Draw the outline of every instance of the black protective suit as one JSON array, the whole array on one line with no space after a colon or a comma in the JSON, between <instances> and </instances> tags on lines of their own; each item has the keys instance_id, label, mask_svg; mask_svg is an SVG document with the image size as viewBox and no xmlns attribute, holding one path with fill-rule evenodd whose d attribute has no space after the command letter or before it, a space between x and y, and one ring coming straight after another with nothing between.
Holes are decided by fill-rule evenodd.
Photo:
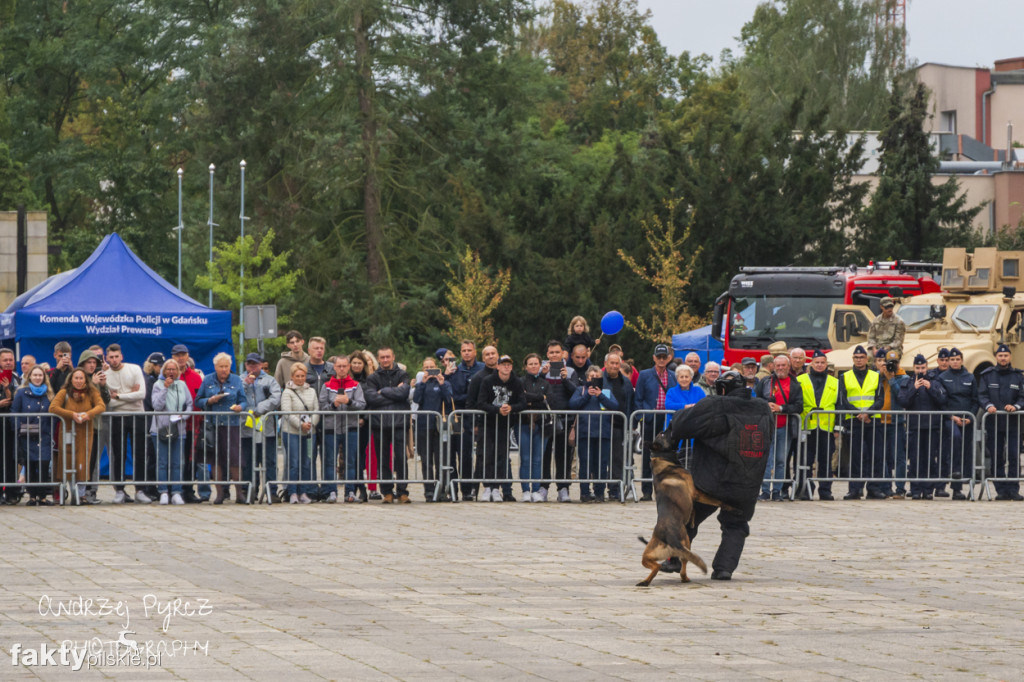
<instances>
[{"instance_id":1,"label":"black protective suit","mask_svg":"<svg viewBox=\"0 0 1024 682\"><path fill-rule=\"evenodd\" d=\"M772 440L774 417L766 401L751 397L749 389L738 389L725 396L712 396L674 414L670 428L670 442L676 443L683 439L694 438L691 474L698 489L734 507L738 511L721 510L718 517L722 532L722 540L712 565L714 570L732 573L738 565L762 483ZM700 523L715 511L716 507L696 502L694 526L688 530L691 540L695 537Z\"/></svg>"}]
</instances>

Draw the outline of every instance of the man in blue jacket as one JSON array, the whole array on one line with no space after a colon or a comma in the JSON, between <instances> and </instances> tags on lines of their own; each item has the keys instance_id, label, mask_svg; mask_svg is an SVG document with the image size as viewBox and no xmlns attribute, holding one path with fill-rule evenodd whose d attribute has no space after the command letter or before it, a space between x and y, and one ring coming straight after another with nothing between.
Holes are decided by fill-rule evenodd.
<instances>
[{"instance_id":1,"label":"man in blue jacket","mask_svg":"<svg viewBox=\"0 0 1024 682\"><path fill-rule=\"evenodd\" d=\"M909 459L908 474L911 496L913 500L932 499L934 483L921 480L938 478L938 457L941 435L941 417L928 415L911 414L907 416L908 430L908 451ZM932 412L944 410L946 402L946 393L941 381L933 375L929 380L927 360L923 354L917 354L914 360L914 374L902 383L897 399L900 406L911 412Z\"/></svg>"},{"instance_id":2,"label":"man in blue jacket","mask_svg":"<svg viewBox=\"0 0 1024 682\"><path fill-rule=\"evenodd\" d=\"M634 410L665 410L665 395L669 389L677 385L674 374L667 369L672 356L669 347L663 343L655 346L653 357L654 367L643 370L639 373L633 404ZM664 428L667 415L657 415L647 414L642 417L642 501L651 501L653 493L653 480L650 460L651 456L649 445Z\"/></svg>"},{"instance_id":3,"label":"man in blue jacket","mask_svg":"<svg viewBox=\"0 0 1024 682\"><path fill-rule=\"evenodd\" d=\"M463 340L460 345L461 362L453 369L449 366L444 369L444 373L451 386L455 409L460 410L470 409L467 403L469 385L474 376L485 367L478 361L474 341ZM468 420L463 419L461 432L453 437L451 465L454 469L452 475L457 479L462 471L465 477L471 477L473 469L473 437L472 428L466 428ZM475 498L477 483L464 483L460 486L463 499L470 502Z\"/></svg>"}]
</instances>

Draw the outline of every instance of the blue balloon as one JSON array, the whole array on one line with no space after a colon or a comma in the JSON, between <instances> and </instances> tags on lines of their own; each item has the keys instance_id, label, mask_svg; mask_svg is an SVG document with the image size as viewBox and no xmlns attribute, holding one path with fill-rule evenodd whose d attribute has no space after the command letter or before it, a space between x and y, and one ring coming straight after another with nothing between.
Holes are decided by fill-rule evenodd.
<instances>
[{"instance_id":1,"label":"blue balloon","mask_svg":"<svg viewBox=\"0 0 1024 682\"><path fill-rule=\"evenodd\" d=\"M614 335L623 329L624 325L624 316L619 312L614 310L607 313L603 316L600 325L603 334Z\"/></svg>"}]
</instances>

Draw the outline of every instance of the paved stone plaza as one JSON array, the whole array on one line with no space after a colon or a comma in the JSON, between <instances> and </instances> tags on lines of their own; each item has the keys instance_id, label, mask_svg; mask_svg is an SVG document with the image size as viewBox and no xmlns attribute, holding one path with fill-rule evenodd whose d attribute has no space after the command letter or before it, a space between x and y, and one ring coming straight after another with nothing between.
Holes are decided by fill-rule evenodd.
<instances>
[{"instance_id":1,"label":"paved stone plaza","mask_svg":"<svg viewBox=\"0 0 1024 682\"><path fill-rule=\"evenodd\" d=\"M174 507L0 508L3 533L0 638L0 679L176 678L221 680L530 679L872 680L897 678L1017 680L1024 678L1024 619L1023 504L988 502L760 503L743 561L732 583L713 582L694 570L690 585L661 574L648 589L633 586L647 573L639 564L642 547L635 536L651 533L654 504L461 504ZM121 651L119 636L164 653L148 673L136 666L144 657L123 657L118 668L12 666L11 650L17 643L22 664L25 651L70 640ZM710 564L718 541L717 524L709 520L693 547ZM80 597L94 600L86 615L68 616L61 606L81 612Z\"/></svg>"}]
</instances>

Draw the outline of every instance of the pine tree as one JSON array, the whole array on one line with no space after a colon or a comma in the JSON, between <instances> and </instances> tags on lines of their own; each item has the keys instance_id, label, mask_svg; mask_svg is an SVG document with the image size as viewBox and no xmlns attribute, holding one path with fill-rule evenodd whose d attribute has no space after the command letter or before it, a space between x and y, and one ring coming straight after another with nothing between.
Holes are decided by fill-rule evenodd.
<instances>
[{"instance_id":1,"label":"pine tree","mask_svg":"<svg viewBox=\"0 0 1024 682\"><path fill-rule=\"evenodd\" d=\"M863 257L887 259L894 258L939 258L943 247L963 242L969 234L974 220L982 206L967 208L967 194L960 194L956 177L936 186L931 177L939 170L939 160L934 154L923 126L927 115L927 94L924 84L917 83L906 99L900 96L901 89L894 86L887 117L887 124L880 133L881 149L877 187L865 212L858 249Z\"/></svg>"}]
</instances>

